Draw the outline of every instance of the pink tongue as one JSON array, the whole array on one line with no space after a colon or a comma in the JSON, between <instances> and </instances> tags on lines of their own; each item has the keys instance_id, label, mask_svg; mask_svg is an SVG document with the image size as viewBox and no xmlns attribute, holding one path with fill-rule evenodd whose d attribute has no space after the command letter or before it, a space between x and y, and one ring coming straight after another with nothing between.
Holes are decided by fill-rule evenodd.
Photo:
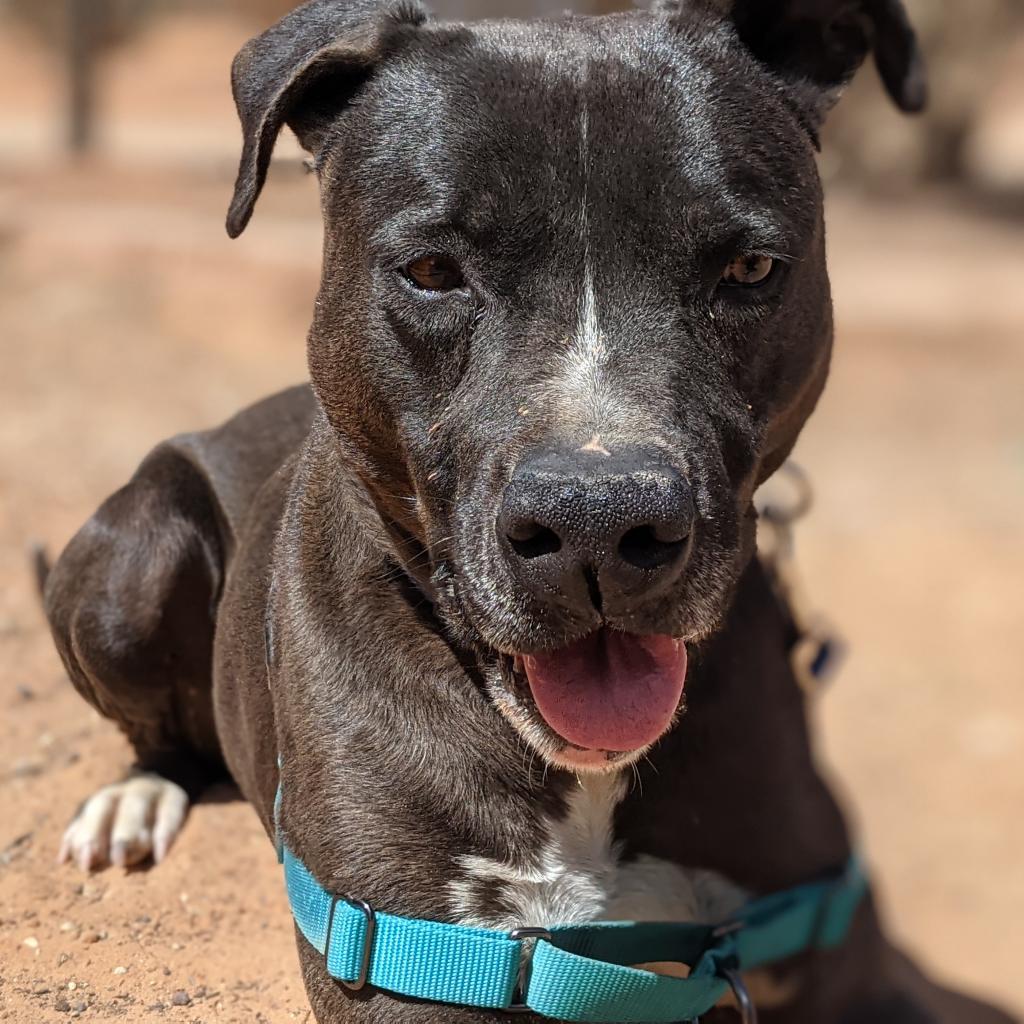
<instances>
[{"instance_id":1,"label":"pink tongue","mask_svg":"<svg viewBox=\"0 0 1024 1024\"><path fill-rule=\"evenodd\" d=\"M668 728L683 693L687 663L685 645L667 636L638 636L602 629L562 650L523 658L535 704L548 725L569 743L582 748L629 752L652 743Z\"/></svg>"}]
</instances>

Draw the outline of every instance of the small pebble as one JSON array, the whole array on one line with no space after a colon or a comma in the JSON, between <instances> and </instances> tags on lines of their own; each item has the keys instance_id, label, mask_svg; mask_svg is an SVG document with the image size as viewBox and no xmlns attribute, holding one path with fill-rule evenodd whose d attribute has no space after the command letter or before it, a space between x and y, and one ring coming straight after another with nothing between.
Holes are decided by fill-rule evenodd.
<instances>
[{"instance_id":1,"label":"small pebble","mask_svg":"<svg viewBox=\"0 0 1024 1024\"><path fill-rule=\"evenodd\" d=\"M115 975L124 975L128 973L128 968L124 966L117 966L113 968L112 973Z\"/></svg>"},{"instance_id":2,"label":"small pebble","mask_svg":"<svg viewBox=\"0 0 1024 1024\"><path fill-rule=\"evenodd\" d=\"M29 937L24 940L23 945L33 950L38 951L39 947L39 943L37 938L33 937Z\"/></svg>"},{"instance_id":3,"label":"small pebble","mask_svg":"<svg viewBox=\"0 0 1024 1024\"><path fill-rule=\"evenodd\" d=\"M65 921L60 924L59 929L62 933L68 933L74 931L76 927L73 922L69 921Z\"/></svg>"},{"instance_id":4,"label":"small pebble","mask_svg":"<svg viewBox=\"0 0 1024 1024\"><path fill-rule=\"evenodd\" d=\"M172 994L171 999L172 1005L179 1006L186 1006L191 1003L191 999L188 993L183 990L178 990Z\"/></svg>"},{"instance_id":5,"label":"small pebble","mask_svg":"<svg viewBox=\"0 0 1024 1024\"><path fill-rule=\"evenodd\" d=\"M87 931L82 934L81 939L83 943L89 944L93 944L101 941L101 935L94 931Z\"/></svg>"},{"instance_id":6,"label":"small pebble","mask_svg":"<svg viewBox=\"0 0 1024 1024\"><path fill-rule=\"evenodd\" d=\"M13 766L13 777L21 779L34 777L42 774L45 769L44 763L36 759L27 758L23 758L16 761Z\"/></svg>"},{"instance_id":7,"label":"small pebble","mask_svg":"<svg viewBox=\"0 0 1024 1024\"><path fill-rule=\"evenodd\" d=\"M87 1003L82 1000L78 1000L71 1004L71 1009L73 1012L80 1013L84 1012L88 1007Z\"/></svg>"},{"instance_id":8,"label":"small pebble","mask_svg":"<svg viewBox=\"0 0 1024 1024\"><path fill-rule=\"evenodd\" d=\"M57 1012L64 1013L69 1013L71 1009L71 1005L66 998L62 996L58 996L55 1001L54 1008Z\"/></svg>"}]
</instances>

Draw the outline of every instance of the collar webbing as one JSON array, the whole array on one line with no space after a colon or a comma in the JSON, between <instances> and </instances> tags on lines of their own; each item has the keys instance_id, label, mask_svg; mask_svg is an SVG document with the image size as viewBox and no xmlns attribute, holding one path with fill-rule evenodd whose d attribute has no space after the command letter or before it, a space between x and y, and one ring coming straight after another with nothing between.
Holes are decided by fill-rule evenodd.
<instances>
[{"instance_id":1,"label":"collar webbing","mask_svg":"<svg viewBox=\"0 0 1024 1024\"><path fill-rule=\"evenodd\" d=\"M718 927L688 923L603 922L504 932L401 917L378 912L363 902L328 892L282 842L278 842L290 904L297 925L309 943L324 956L329 975L355 989L367 984L392 993L434 1002L502 1010L530 1010L550 1018L599 1024L670 1024L695 1019L712 1009L729 989L728 975L770 965L810 950L835 948L844 942L868 884L856 856L838 875L755 900ZM692 969L687 979L657 975L629 965L656 962L682 962Z\"/></svg>"}]
</instances>

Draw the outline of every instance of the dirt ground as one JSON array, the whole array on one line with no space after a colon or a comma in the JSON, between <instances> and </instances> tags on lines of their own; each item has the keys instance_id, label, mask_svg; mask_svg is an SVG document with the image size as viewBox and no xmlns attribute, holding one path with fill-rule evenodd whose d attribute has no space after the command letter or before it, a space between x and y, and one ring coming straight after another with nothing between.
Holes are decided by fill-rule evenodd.
<instances>
[{"instance_id":1,"label":"dirt ground","mask_svg":"<svg viewBox=\"0 0 1024 1024\"><path fill-rule=\"evenodd\" d=\"M309 1019L275 855L249 809L221 792L197 807L167 863L154 871L107 871L89 879L53 863L60 833L80 800L124 771L130 756L121 739L74 695L52 649L35 597L25 549L35 539L56 552L105 495L121 485L150 446L173 432L215 423L245 403L304 376L303 339L316 284L319 238L315 189L294 161L280 164L248 235L231 244L221 230L237 139L222 74L241 34L228 24L192 46L191 86L179 89L167 41L136 56L152 79L162 67L161 93L135 90L128 65L114 67L110 89L115 113L107 159L73 169L41 158L45 68L0 61L0 90L36 74L35 110L2 111L12 132L0 152L0 1021L48 1024L71 1016L139 1022L301 1022ZM1024 225L969 214L934 196L886 207L836 195L830 202L830 244L840 337L832 385L798 455L813 477L818 506L799 534L802 570L814 601L837 623L849 647L845 667L817 707L819 754L859 829L895 936L937 976L1024 1013L1024 676L1020 664L1024 559ZM187 160L191 118L202 107L203 159ZM162 120L143 116L159 100Z\"/></svg>"}]
</instances>

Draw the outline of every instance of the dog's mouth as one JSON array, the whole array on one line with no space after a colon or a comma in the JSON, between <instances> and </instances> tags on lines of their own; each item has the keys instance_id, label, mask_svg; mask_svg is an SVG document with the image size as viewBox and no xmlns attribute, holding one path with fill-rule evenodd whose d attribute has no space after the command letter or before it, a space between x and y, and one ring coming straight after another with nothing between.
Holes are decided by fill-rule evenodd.
<instances>
[{"instance_id":1,"label":"dog's mouth","mask_svg":"<svg viewBox=\"0 0 1024 1024\"><path fill-rule=\"evenodd\" d=\"M606 760L619 760L618 755L635 752L651 745L670 728L683 697L687 666L686 644L668 636L637 636L604 627L555 652L524 655L514 658L514 667L520 670L537 714L554 734L565 742L569 761L586 762L586 754L603 751Z\"/></svg>"}]
</instances>

